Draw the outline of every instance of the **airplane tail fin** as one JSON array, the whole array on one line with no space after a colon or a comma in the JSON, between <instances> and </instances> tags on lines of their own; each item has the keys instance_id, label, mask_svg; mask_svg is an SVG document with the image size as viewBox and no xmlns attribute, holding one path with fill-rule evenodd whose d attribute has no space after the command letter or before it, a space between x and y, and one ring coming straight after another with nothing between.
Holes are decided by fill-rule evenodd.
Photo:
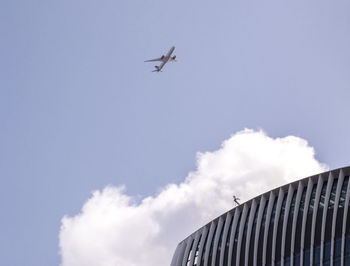
<instances>
[{"instance_id":1,"label":"airplane tail fin","mask_svg":"<svg viewBox=\"0 0 350 266\"><path fill-rule=\"evenodd\" d=\"M154 72L160 72L160 70L159 66L155 66L155 70L151 71Z\"/></svg>"}]
</instances>

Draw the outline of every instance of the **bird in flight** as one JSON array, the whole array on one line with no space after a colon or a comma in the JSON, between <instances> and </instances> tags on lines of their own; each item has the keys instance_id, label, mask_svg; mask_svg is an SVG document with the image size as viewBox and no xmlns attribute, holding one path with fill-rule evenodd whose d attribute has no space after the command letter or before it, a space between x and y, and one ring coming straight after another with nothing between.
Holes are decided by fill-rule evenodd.
<instances>
[{"instance_id":1,"label":"bird in flight","mask_svg":"<svg viewBox=\"0 0 350 266\"><path fill-rule=\"evenodd\" d=\"M162 63L158 66L155 66L155 70L151 71L154 72L161 72L162 70L162 69L167 62L176 62L176 55L172 56L173 51L174 53L175 47L176 46L172 46L166 55L163 55L159 58L148 60L144 61L147 62L152 62L159 61Z\"/></svg>"}]
</instances>

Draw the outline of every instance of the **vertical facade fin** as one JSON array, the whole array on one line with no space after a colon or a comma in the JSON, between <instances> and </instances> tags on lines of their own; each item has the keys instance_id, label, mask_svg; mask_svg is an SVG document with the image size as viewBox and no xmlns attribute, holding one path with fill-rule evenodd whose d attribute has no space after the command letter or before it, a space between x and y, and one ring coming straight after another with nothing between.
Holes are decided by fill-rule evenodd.
<instances>
[{"instance_id":1,"label":"vertical facade fin","mask_svg":"<svg viewBox=\"0 0 350 266\"><path fill-rule=\"evenodd\" d=\"M210 248L212 243L212 239L213 239L216 227L216 223L214 221L212 222L211 223L210 229L209 231L205 248L204 259L204 265L209 265L209 258Z\"/></svg>"},{"instance_id":2,"label":"vertical facade fin","mask_svg":"<svg viewBox=\"0 0 350 266\"><path fill-rule=\"evenodd\" d=\"M188 261L189 256L192 246L194 240L192 236L190 236L187 240L186 244L186 248L184 253L182 262L182 266L186 266Z\"/></svg>"},{"instance_id":3,"label":"vertical facade fin","mask_svg":"<svg viewBox=\"0 0 350 266\"><path fill-rule=\"evenodd\" d=\"M310 199L313 185L313 183L311 179L309 179L307 188L305 200L303 214L302 226L301 235L301 242L300 247L301 245L300 254L300 265L303 266L304 248L305 239L306 221L309 203L310 203Z\"/></svg>"},{"instance_id":4,"label":"vertical facade fin","mask_svg":"<svg viewBox=\"0 0 350 266\"><path fill-rule=\"evenodd\" d=\"M181 242L177 247L174 254L170 265L173 266L178 266L177 262L180 256L179 254L182 247L182 246Z\"/></svg>"},{"instance_id":5,"label":"vertical facade fin","mask_svg":"<svg viewBox=\"0 0 350 266\"><path fill-rule=\"evenodd\" d=\"M225 222L224 217L221 216L219 219L215 236L213 243L213 249L212 247L213 252L212 257L212 261L211 265L214 266L215 266L216 259L218 247L221 233L221 231L223 228L224 220Z\"/></svg>"},{"instance_id":6,"label":"vertical facade fin","mask_svg":"<svg viewBox=\"0 0 350 266\"><path fill-rule=\"evenodd\" d=\"M236 233L238 221L240 216L241 212L239 208L236 208L235 214L233 220L231 233L230 238L229 250L228 265L232 265L232 259L233 249L234 241L234 237Z\"/></svg>"},{"instance_id":7,"label":"vertical facade fin","mask_svg":"<svg viewBox=\"0 0 350 266\"><path fill-rule=\"evenodd\" d=\"M313 216L312 217L311 239L311 243L310 248L311 250L310 255L311 261L310 259L310 264L313 265L314 255L314 247L315 229L316 221L318 209L319 202L320 200L323 182L322 176L320 174L318 177L316 192Z\"/></svg>"},{"instance_id":8,"label":"vertical facade fin","mask_svg":"<svg viewBox=\"0 0 350 266\"><path fill-rule=\"evenodd\" d=\"M249 250L252 228L254 220L256 210L257 206L256 200L253 200L251 207L251 209L249 217L247 231L245 249L245 258L244 265L247 266L248 266L248 262ZM242 262L241 263L242 265Z\"/></svg>"},{"instance_id":9,"label":"vertical facade fin","mask_svg":"<svg viewBox=\"0 0 350 266\"><path fill-rule=\"evenodd\" d=\"M350 180L348 183L346 196L344 210L343 221L342 232L341 257L344 258L345 254L345 239L346 227L347 217L349 209L350 193ZM342 266L344 266L344 261L342 258L341 265Z\"/></svg>"},{"instance_id":10,"label":"vertical facade fin","mask_svg":"<svg viewBox=\"0 0 350 266\"><path fill-rule=\"evenodd\" d=\"M271 260L273 265L274 265L276 252L276 244L277 230L280 217L281 210L282 204L284 197L284 193L282 189L279 189L278 199L277 200L276 213L274 219L273 237L272 240L272 258Z\"/></svg>"},{"instance_id":11,"label":"vertical facade fin","mask_svg":"<svg viewBox=\"0 0 350 266\"><path fill-rule=\"evenodd\" d=\"M275 197L276 197L273 192L270 192L269 202L267 211L265 224L265 228L261 228L261 230L264 230L264 234L263 257L262 265L265 265L266 263L266 256L267 244L267 240L269 228L271 217L272 210L274 203Z\"/></svg>"},{"instance_id":12,"label":"vertical facade fin","mask_svg":"<svg viewBox=\"0 0 350 266\"><path fill-rule=\"evenodd\" d=\"M187 239L185 242L184 240L181 244L181 245L178 256L176 264L177 266L181 266L182 264L182 263L184 256L188 241Z\"/></svg>"},{"instance_id":13,"label":"vertical facade fin","mask_svg":"<svg viewBox=\"0 0 350 266\"><path fill-rule=\"evenodd\" d=\"M231 225L231 220L233 219L232 214L231 212L228 212L226 216L225 226L223 230L223 234L221 246L220 257L220 266L224 266L224 257L226 246L226 241L227 243L229 229Z\"/></svg>"},{"instance_id":14,"label":"vertical facade fin","mask_svg":"<svg viewBox=\"0 0 350 266\"><path fill-rule=\"evenodd\" d=\"M190 252L191 255L189 259L190 259L190 261L189 265L193 265L194 263L194 261L197 250L199 244L199 240L201 235L201 231L197 231L195 235L194 241L192 247L192 252Z\"/></svg>"},{"instance_id":15,"label":"vertical facade fin","mask_svg":"<svg viewBox=\"0 0 350 266\"><path fill-rule=\"evenodd\" d=\"M331 172L330 172L328 177L328 181L325 199L323 216L322 217L322 222L321 241L321 247L320 254L321 262L324 254L324 242L325 234L326 226L325 228L327 212L329 201L331 191L334 179L334 178Z\"/></svg>"},{"instance_id":16,"label":"vertical facade fin","mask_svg":"<svg viewBox=\"0 0 350 266\"><path fill-rule=\"evenodd\" d=\"M286 202L285 213L283 223L282 235L281 258L281 265L284 265L285 251L286 232L287 228L287 223L291 205L291 203L294 191L292 185L289 185L287 198ZM281 247L276 247L279 248Z\"/></svg>"},{"instance_id":17,"label":"vertical facade fin","mask_svg":"<svg viewBox=\"0 0 350 266\"><path fill-rule=\"evenodd\" d=\"M240 265L240 258L241 246L243 234L243 232L246 220L247 220L247 216L249 207L245 204L243 208L243 212L242 214L240 226L238 230L239 230L237 246L236 264L236 265Z\"/></svg>"},{"instance_id":18,"label":"vertical facade fin","mask_svg":"<svg viewBox=\"0 0 350 266\"><path fill-rule=\"evenodd\" d=\"M332 225L331 244L331 255L330 259L331 263L331 266L333 265L334 257L334 243L335 237L336 221L339 203L340 196L343 182L344 180L344 175L342 171L339 172L338 180L335 197L334 204L332 221Z\"/></svg>"},{"instance_id":19,"label":"vertical facade fin","mask_svg":"<svg viewBox=\"0 0 350 266\"><path fill-rule=\"evenodd\" d=\"M295 242L296 228L298 216L301 200L303 189L304 187L301 181L299 181L298 186L297 194L296 199L294 212L293 219L292 231L291 248L291 252L290 256L291 260L291 265L294 265L294 252Z\"/></svg>"},{"instance_id":20,"label":"vertical facade fin","mask_svg":"<svg viewBox=\"0 0 350 266\"><path fill-rule=\"evenodd\" d=\"M265 208L266 200L265 196L262 196L260 200L258 218L257 217L256 232L258 233L256 233L254 241L254 257L253 255L254 262L254 266L257 266L258 265L257 258L258 249L259 233L257 232L260 232L262 222L263 212Z\"/></svg>"},{"instance_id":21,"label":"vertical facade fin","mask_svg":"<svg viewBox=\"0 0 350 266\"><path fill-rule=\"evenodd\" d=\"M201 234L201 238L199 244L199 249L198 260L200 266L201 264L201 263L204 259L204 252L206 241L209 231L208 226L205 226L202 231Z\"/></svg>"}]
</instances>

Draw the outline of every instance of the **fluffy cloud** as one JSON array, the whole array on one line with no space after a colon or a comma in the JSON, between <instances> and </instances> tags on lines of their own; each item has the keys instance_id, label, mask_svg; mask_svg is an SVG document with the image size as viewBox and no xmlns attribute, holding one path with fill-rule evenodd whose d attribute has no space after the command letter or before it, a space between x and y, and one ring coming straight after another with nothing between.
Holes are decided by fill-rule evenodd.
<instances>
[{"instance_id":1,"label":"fluffy cloud","mask_svg":"<svg viewBox=\"0 0 350 266\"><path fill-rule=\"evenodd\" d=\"M63 217L59 238L63 266L159 266L170 265L172 255L178 242L197 229L217 216L233 207L232 195L238 195L243 202L274 188L298 179L327 170L327 167L316 160L314 149L303 139L292 136L274 139L269 137L262 131L255 131L246 129L235 134L225 141L217 151L197 154L197 169L189 174L181 184L169 184L157 195L144 198L140 203L136 204L132 197L125 194L123 186L115 187L109 186L100 191L93 192L92 196L84 205L80 213L73 217Z\"/></svg>"}]
</instances>

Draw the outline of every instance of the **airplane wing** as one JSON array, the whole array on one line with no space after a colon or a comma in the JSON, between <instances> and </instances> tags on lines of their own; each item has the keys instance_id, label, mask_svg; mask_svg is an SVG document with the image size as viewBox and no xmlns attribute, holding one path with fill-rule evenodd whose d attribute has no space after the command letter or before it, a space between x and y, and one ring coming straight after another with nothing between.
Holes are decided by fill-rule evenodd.
<instances>
[{"instance_id":1,"label":"airplane wing","mask_svg":"<svg viewBox=\"0 0 350 266\"><path fill-rule=\"evenodd\" d=\"M143 61L146 62L152 62L159 61L163 61L164 56L163 58L161 57L159 58L154 59Z\"/></svg>"}]
</instances>

